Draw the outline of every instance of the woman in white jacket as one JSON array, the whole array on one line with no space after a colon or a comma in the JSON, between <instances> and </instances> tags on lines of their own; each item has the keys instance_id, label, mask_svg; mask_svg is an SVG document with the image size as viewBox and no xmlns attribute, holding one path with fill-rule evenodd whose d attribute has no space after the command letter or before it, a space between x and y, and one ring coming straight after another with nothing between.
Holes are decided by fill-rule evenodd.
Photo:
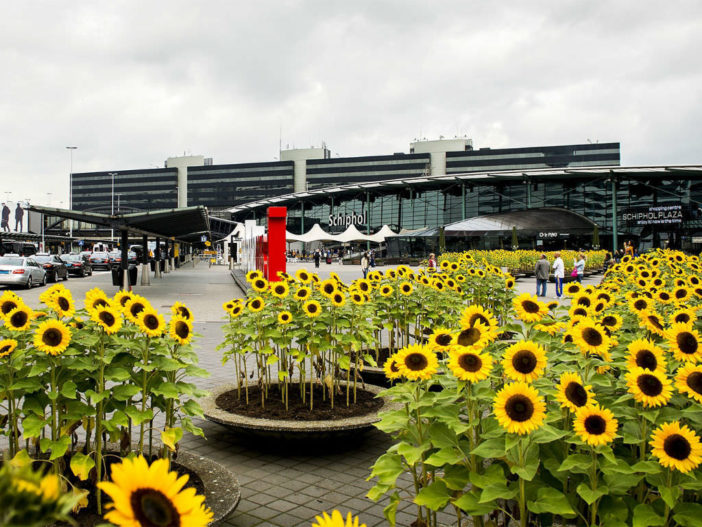
<instances>
[{"instance_id":1,"label":"woman in white jacket","mask_svg":"<svg viewBox=\"0 0 702 527\"><path fill-rule=\"evenodd\" d=\"M560 252L557 252L554 254L555 258L552 268L555 280L556 292L556 297L561 300L563 293L564 266L563 261L560 256Z\"/></svg>"}]
</instances>

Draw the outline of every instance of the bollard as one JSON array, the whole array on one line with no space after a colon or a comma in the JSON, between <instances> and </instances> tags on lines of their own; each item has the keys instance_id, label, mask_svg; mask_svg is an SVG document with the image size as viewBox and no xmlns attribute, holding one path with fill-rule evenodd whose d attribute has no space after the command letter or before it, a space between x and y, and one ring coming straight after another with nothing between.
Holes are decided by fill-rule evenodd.
<instances>
[{"instance_id":1,"label":"bollard","mask_svg":"<svg viewBox=\"0 0 702 527\"><path fill-rule=\"evenodd\" d=\"M170 271L169 266L169 259L166 259L162 262L164 262L164 268L163 272L167 275Z\"/></svg>"},{"instance_id":2,"label":"bollard","mask_svg":"<svg viewBox=\"0 0 702 527\"><path fill-rule=\"evenodd\" d=\"M142 269L141 276L141 285L143 286L147 286L151 285L150 280L150 266L147 262L146 264L142 263L141 268Z\"/></svg>"}]
</instances>

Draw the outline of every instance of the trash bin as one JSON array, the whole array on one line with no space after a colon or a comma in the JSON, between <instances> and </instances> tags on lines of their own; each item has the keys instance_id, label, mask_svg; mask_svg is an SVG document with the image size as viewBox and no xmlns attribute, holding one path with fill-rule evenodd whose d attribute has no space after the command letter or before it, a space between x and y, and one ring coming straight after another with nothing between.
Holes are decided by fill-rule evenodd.
<instances>
[{"instance_id":1,"label":"trash bin","mask_svg":"<svg viewBox=\"0 0 702 527\"><path fill-rule=\"evenodd\" d=\"M116 266L112 268L112 284L121 288L123 279L123 269ZM133 264L129 264L128 273L129 285L132 286L136 285L137 277L137 266Z\"/></svg>"}]
</instances>

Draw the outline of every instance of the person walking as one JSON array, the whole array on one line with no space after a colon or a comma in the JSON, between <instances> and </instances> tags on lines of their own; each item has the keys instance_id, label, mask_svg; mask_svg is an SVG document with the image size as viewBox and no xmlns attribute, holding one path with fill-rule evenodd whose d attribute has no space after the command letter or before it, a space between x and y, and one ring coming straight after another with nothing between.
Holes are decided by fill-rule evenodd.
<instances>
[{"instance_id":1,"label":"person walking","mask_svg":"<svg viewBox=\"0 0 702 527\"><path fill-rule=\"evenodd\" d=\"M563 295L563 283L565 268L560 252L556 252L554 255L553 272L555 281L556 295L556 299L561 299Z\"/></svg>"},{"instance_id":2,"label":"person walking","mask_svg":"<svg viewBox=\"0 0 702 527\"><path fill-rule=\"evenodd\" d=\"M434 253L430 253L427 266L428 271L436 271L437 265L436 258Z\"/></svg>"},{"instance_id":3,"label":"person walking","mask_svg":"<svg viewBox=\"0 0 702 527\"><path fill-rule=\"evenodd\" d=\"M319 268L320 266L321 254L318 248L317 250L315 250L313 257L315 265L315 268Z\"/></svg>"},{"instance_id":4,"label":"person walking","mask_svg":"<svg viewBox=\"0 0 702 527\"><path fill-rule=\"evenodd\" d=\"M364 280L366 278L369 271L370 262L369 257L367 252L365 253L364 253L361 259L361 269L363 273L363 276Z\"/></svg>"},{"instance_id":5,"label":"person walking","mask_svg":"<svg viewBox=\"0 0 702 527\"><path fill-rule=\"evenodd\" d=\"M15 231L20 233L23 229L23 221L24 211L19 202L18 203L14 213L15 219ZM18 227L19 224L19 229Z\"/></svg>"},{"instance_id":6,"label":"person walking","mask_svg":"<svg viewBox=\"0 0 702 527\"><path fill-rule=\"evenodd\" d=\"M574 268L576 272L576 280L581 284L583 278L585 266L585 257L584 253L580 252L577 259L574 263Z\"/></svg>"},{"instance_id":7,"label":"person walking","mask_svg":"<svg viewBox=\"0 0 702 527\"><path fill-rule=\"evenodd\" d=\"M540 259L535 263L536 286L536 295L546 297L547 283L549 278L550 266L545 253L542 253Z\"/></svg>"},{"instance_id":8,"label":"person walking","mask_svg":"<svg viewBox=\"0 0 702 527\"><path fill-rule=\"evenodd\" d=\"M2 203L1 221L0 225L3 231L12 232L9 226L9 222L10 214L11 213L10 208L5 204L7 203Z\"/></svg>"}]
</instances>

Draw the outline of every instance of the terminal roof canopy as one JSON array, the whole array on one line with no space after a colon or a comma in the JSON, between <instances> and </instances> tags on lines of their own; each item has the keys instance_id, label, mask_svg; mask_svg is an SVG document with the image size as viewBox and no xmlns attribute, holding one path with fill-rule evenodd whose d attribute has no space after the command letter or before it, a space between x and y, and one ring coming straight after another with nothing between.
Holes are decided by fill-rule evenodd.
<instances>
[{"instance_id":1,"label":"terminal roof canopy","mask_svg":"<svg viewBox=\"0 0 702 527\"><path fill-rule=\"evenodd\" d=\"M199 241L201 235L210 236L210 227L207 209L201 206L112 215L92 212L53 208L33 205L28 209L50 216L64 218L107 227L118 230L127 230L131 233L145 235L152 237L170 238L190 242Z\"/></svg>"},{"instance_id":2,"label":"terminal roof canopy","mask_svg":"<svg viewBox=\"0 0 702 527\"><path fill-rule=\"evenodd\" d=\"M596 224L586 217L566 209L555 208L540 208L479 216L447 225L444 230L446 236L471 236L502 235L510 233L514 227L519 232L528 234L532 233L547 232L582 234L592 232Z\"/></svg>"}]
</instances>

